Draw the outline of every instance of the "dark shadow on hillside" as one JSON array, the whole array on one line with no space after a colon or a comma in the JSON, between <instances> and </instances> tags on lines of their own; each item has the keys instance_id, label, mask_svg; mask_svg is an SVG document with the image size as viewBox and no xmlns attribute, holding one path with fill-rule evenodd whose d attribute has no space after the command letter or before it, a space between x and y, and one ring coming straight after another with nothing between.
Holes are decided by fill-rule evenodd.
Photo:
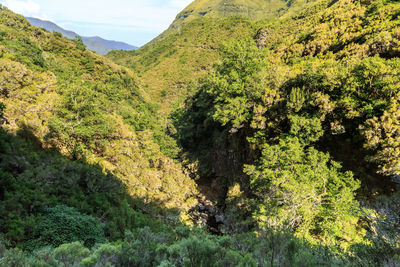
<instances>
[{"instance_id":1,"label":"dark shadow on hillside","mask_svg":"<svg viewBox=\"0 0 400 267\"><path fill-rule=\"evenodd\" d=\"M341 163L344 171L350 171L354 173L355 178L361 181L361 187L359 191L361 197L385 194L385 195L389 195L396 191L397 184L392 181L391 177L385 176L377 173L377 167L375 164L365 161L369 154L363 147L362 141L358 140L357 134L346 133L341 135L327 135L319 141L317 145L321 151L327 152L332 156L334 160Z\"/></svg>"},{"instance_id":2,"label":"dark shadow on hillside","mask_svg":"<svg viewBox=\"0 0 400 267\"><path fill-rule=\"evenodd\" d=\"M29 240L40 238L40 233L36 227L43 218L44 210L59 205L63 205L76 208L80 213L90 215L98 219L104 226L105 236L112 241L123 238L125 231L148 226L155 230L163 228L162 216L179 218L179 209L165 209L164 203L150 202L144 199L129 195L126 187L119 179L110 173L104 173L100 165L90 165L83 161L72 161L53 149L43 149L41 143L28 127L24 127L15 136L8 133L0 127L0 233L5 234L6 238L10 240L12 246L24 247ZM178 219L172 223L179 224Z\"/></svg>"},{"instance_id":3,"label":"dark shadow on hillside","mask_svg":"<svg viewBox=\"0 0 400 267\"><path fill-rule=\"evenodd\" d=\"M224 231L212 230L223 228L230 229L230 224L237 224L229 221L227 218L221 220L220 214L230 213L231 209L226 202L229 188L238 183L246 196L253 196L249 187L248 176L243 173L243 166L253 162L255 157L246 139L247 133L242 129L235 131L231 131L217 123L208 117L208 112L211 108L207 96L204 92L199 91L194 96L187 99L185 104L185 108L176 110L170 115L170 119L173 123L177 131L174 137L185 152L181 155L183 163L191 173L191 177L196 181L200 195L200 213L202 205L208 207L207 201L212 201L217 209L216 213L218 216L213 217L207 223L211 233L220 234ZM246 216L239 215L237 219L242 221L246 220Z\"/></svg>"},{"instance_id":4,"label":"dark shadow on hillside","mask_svg":"<svg viewBox=\"0 0 400 267\"><path fill-rule=\"evenodd\" d=\"M184 153L183 155L184 161L187 166L196 165L195 169L188 168L193 172L191 176L197 182L199 191L208 199L219 203L223 203L229 186L234 182L247 179L243 173L243 164L248 163L250 157L247 157L248 145L243 137L240 133L232 134L222 127L215 123L206 124L211 122L205 118L197 118L193 119L193 110L186 110L178 120L173 119L175 127L178 131L175 137L177 141L183 149ZM193 123L193 125L187 125Z\"/></svg>"}]
</instances>

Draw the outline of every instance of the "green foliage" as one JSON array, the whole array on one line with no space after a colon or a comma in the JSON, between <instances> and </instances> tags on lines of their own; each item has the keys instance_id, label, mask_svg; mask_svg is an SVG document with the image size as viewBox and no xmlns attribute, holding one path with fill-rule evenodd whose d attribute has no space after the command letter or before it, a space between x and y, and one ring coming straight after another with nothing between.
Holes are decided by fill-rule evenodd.
<instances>
[{"instance_id":1,"label":"green foliage","mask_svg":"<svg viewBox=\"0 0 400 267\"><path fill-rule=\"evenodd\" d=\"M84 85L79 88L68 88L68 91L63 92L63 97L62 104L63 108L58 110L58 116L54 117L49 126L52 137L49 138L56 138L59 142L68 143L72 143L70 139L75 139L77 142L85 144L89 148L94 148L94 146L101 150L102 140L109 138L113 128L116 127L112 119L102 112L98 105L100 96L96 94L96 92Z\"/></svg>"},{"instance_id":2,"label":"green foliage","mask_svg":"<svg viewBox=\"0 0 400 267\"><path fill-rule=\"evenodd\" d=\"M16 61L20 62L27 65L27 66L35 68L39 67L41 68L45 68L45 62L42 56L42 50L33 42L28 38L24 36L20 36L17 40L3 40L3 42L7 48L7 50L16 54L14 54Z\"/></svg>"},{"instance_id":3,"label":"green foliage","mask_svg":"<svg viewBox=\"0 0 400 267\"><path fill-rule=\"evenodd\" d=\"M176 19L174 26L158 39L135 52L112 52L109 57L132 68L141 75L146 85L142 85L132 72L86 50L79 38L72 41L30 26L22 17L0 7L0 113L4 130L0 130L0 230L10 242L7 246L34 250L29 253L0 244L0 265L11 266L314 266L379 266L398 264L399 240L396 196L376 199L369 191L361 191L357 197L368 202L364 210L355 197L360 185L370 186L370 177L379 178L379 190L389 192L397 190L389 181L399 173L399 39L399 3L395 1L286 1L235 1L196 1ZM194 177L222 180L225 225L220 227L226 236L212 236L198 229L184 230L161 225L152 215L177 223L195 203L196 186L177 163L165 156L176 158L180 151L169 134L176 136L183 149L182 158ZM179 107L171 115L175 128L166 120L173 102ZM278 16L282 17L258 22L251 19ZM190 94L183 109L178 104ZM45 245L60 246L56 248L38 248ZM257 13L253 7L261 8L265 12ZM246 15L223 18L228 14ZM210 4L217 8L204 11ZM227 39L237 40L223 43Z\"/></svg>"},{"instance_id":4,"label":"green foliage","mask_svg":"<svg viewBox=\"0 0 400 267\"><path fill-rule=\"evenodd\" d=\"M4 110L6 107L4 104L5 103L0 102L0 119L3 118Z\"/></svg>"},{"instance_id":5,"label":"green foliage","mask_svg":"<svg viewBox=\"0 0 400 267\"><path fill-rule=\"evenodd\" d=\"M250 38L255 34L255 30L249 20L244 17L237 16L235 17L219 18L215 19L207 18L203 18L189 22L178 31L167 31L164 38L146 45L136 51L112 51L107 56L115 62L126 66L138 71L148 87L147 91L151 94L153 102L157 103L160 107L161 114L165 118L173 107L176 102L181 102L191 92L191 88L188 84L195 81L200 77L204 76L210 68L219 57L218 53L218 49L225 40L232 39L239 39ZM171 56L170 51L176 51Z\"/></svg>"},{"instance_id":6,"label":"green foliage","mask_svg":"<svg viewBox=\"0 0 400 267\"><path fill-rule=\"evenodd\" d=\"M224 126L228 124L235 128L242 128L244 123L251 120L252 109L262 102L262 98L269 94L263 82L263 77L259 74L262 69L266 67L265 57L263 57L262 53L251 40L244 42L232 42L221 49L223 57L223 62L219 65L215 67L216 71L208 76L202 84L203 89L213 100L214 110L209 114L214 120L219 122Z\"/></svg>"},{"instance_id":7,"label":"green foliage","mask_svg":"<svg viewBox=\"0 0 400 267\"><path fill-rule=\"evenodd\" d=\"M390 160L389 154L394 156L392 161L395 165L396 149L381 148L383 137L393 136L393 140L386 141L395 146L396 134L391 127L395 128L395 115L390 120L394 125L383 132L384 126L372 121L372 117L387 113L389 104L398 92L398 58L389 59L374 55L370 57L341 59L332 54L323 55L320 51L315 51L316 58L308 58L293 51L287 51L290 58L280 57L280 50L266 45L271 51L260 50L250 42L237 41L221 49L222 63L216 65L205 78L199 81L198 91L187 101L185 110L177 110L173 115L181 144L195 154L206 153L204 157L212 158L224 151L235 151L236 161L225 158L226 162L210 162L209 170L221 169L221 165L235 166L248 164L244 172L249 176L251 192L257 196L248 195L252 200L253 217L269 227L286 223L298 234L311 242L341 245L347 247L353 243L363 242L364 230L360 227L358 207L354 192L361 186L349 171L342 174L340 165L331 160L329 154L318 151L332 149L325 143L339 135L359 146L358 163L350 168L362 177L362 164L368 165L370 161L382 164L375 171L390 175L396 173L394 167L390 166L392 172L386 171L389 165L383 161ZM362 142L378 156L365 156ZM247 148L241 151L236 147L249 141ZM290 42L294 33L290 31L284 42ZM330 12L316 6L318 12ZM274 35L266 35L272 43ZM337 8L349 8L344 6L338 3ZM228 175L219 171L216 175ZM249 185L245 182L241 182L245 188ZM279 25L279 30L287 26ZM380 149L387 154L379 154Z\"/></svg>"},{"instance_id":8,"label":"green foliage","mask_svg":"<svg viewBox=\"0 0 400 267\"><path fill-rule=\"evenodd\" d=\"M148 228L144 228L139 230L134 234L128 233L125 240L121 245L121 262L122 266L135 266L148 267L157 265L157 247L168 242L167 237L162 234L154 233Z\"/></svg>"},{"instance_id":9,"label":"green foliage","mask_svg":"<svg viewBox=\"0 0 400 267\"><path fill-rule=\"evenodd\" d=\"M55 37L62 38L62 33L58 32L53 32L53 34Z\"/></svg>"},{"instance_id":10,"label":"green foliage","mask_svg":"<svg viewBox=\"0 0 400 267\"><path fill-rule=\"evenodd\" d=\"M88 246L103 240L103 228L107 238L116 239L121 237L127 229L132 229L146 225L157 227L158 223L137 211L133 209L132 198L124 191L124 187L118 179L110 174L105 174L96 166L89 166L82 163L68 161L57 153L46 151L36 152L31 145L22 139L8 135L4 131L0 131L0 151L1 155L0 164L0 215L1 231L15 245L32 249L47 245L58 245L62 243L76 240L84 242ZM62 205L78 208L78 210L66 207ZM97 218L102 218L101 225Z\"/></svg>"},{"instance_id":11,"label":"green foliage","mask_svg":"<svg viewBox=\"0 0 400 267\"><path fill-rule=\"evenodd\" d=\"M76 44L77 49L84 51L86 48L86 47L83 42L82 38L80 36L76 36L74 40L74 41Z\"/></svg>"},{"instance_id":12,"label":"green foliage","mask_svg":"<svg viewBox=\"0 0 400 267\"><path fill-rule=\"evenodd\" d=\"M26 253L17 248L12 249L8 250L2 255L2 256L0 260L0 266L4 267L9 266L11 266L22 267L27 265L28 261L26 254Z\"/></svg>"},{"instance_id":13,"label":"green foliage","mask_svg":"<svg viewBox=\"0 0 400 267\"><path fill-rule=\"evenodd\" d=\"M313 2L311 1L304 1L302 0L292 1L272 0L267 2L262 0L250 0L246 1L240 0L233 0L226 2L220 0L208 1L202 1L198 0L193 2L180 13L178 15L172 25L175 27L179 27L191 21L201 17L207 17L218 18L239 15L246 17L253 20L257 20L287 15L297 11L303 9L307 2Z\"/></svg>"},{"instance_id":14,"label":"green foliage","mask_svg":"<svg viewBox=\"0 0 400 267\"><path fill-rule=\"evenodd\" d=\"M61 205L52 208L48 208L43 214L43 219L38 222L36 228L38 239L33 242L32 247L38 248L40 247L51 246L56 247L62 244L77 241L82 241L86 247L91 247L95 244L104 242L105 240L103 227L98 219L94 218L94 217L82 214L73 208Z\"/></svg>"},{"instance_id":15,"label":"green foliage","mask_svg":"<svg viewBox=\"0 0 400 267\"><path fill-rule=\"evenodd\" d=\"M0 31L8 32L0 43L0 102L7 106L3 113L1 136L1 147L0 164L2 181L0 211L2 224L0 231L6 234L14 246L25 247L28 241L38 238L38 222L42 220L42 214L47 208L64 205L75 208L79 212L102 220L106 237L114 240L123 236L124 232L143 225L159 226L158 221L143 215L139 210L152 214L169 215L168 220L178 222L196 201L192 196L196 193L195 183L185 174L180 165L162 153L175 157L179 151L173 139L167 135L158 115L158 107L147 101L148 97L136 75L130 70L116 65L96 54L86 50L78 40L69 40L30 25L23 17L5 9L0 11ZM44 64L39 64L41 57Z\"/></svg>"},{"instance_id":16,"label":"green foliage","mask_svg":"<svg viewBox=\"0 0 400 267\"><path fill-rule=\"evenodd\" d=\"M189 267L200 266L204 267L213 266L257 266L256 260L252 259L250 255L242 256L240 252L235 250L232 245L232 240L228 237L215 238L208 236L205 238L200 238L197 236L191 236L182 240L181 240L167 249L167 256L168 260L163 262L164 264L168 263L169 265L182 266L191 266Z\"/></svg>"},{"instance_id":17,"label":"green foliage","mask_svg":"<svg viewBox=\"0 0 400 267\"><path fill-rule=\"evenodd\" d=\"M76 266L80 263L82 259L88 256L89 256L89 249L85 248L82 243L76 242L72 243L66 244L61 245L55 249L53 253L54 257L61 265L62 266Z\"/></svg>"},{"instance_id":18,"label":"green foliage","mask_svg":"<svg viewBox=\"0 0 400 267\"><path fill-rule=\"evenodd\" d=\"M397 97L392 100L388 109L384 111L383 115L380 117L374 117L366 121L366 123L361 128L367 141L365 145L368 148L377 152L369 159L379 164L379 172L388 175L400 175L399 148L400 142L399 129L400 131L399 116L398 102Z\"/></svg>"},{"instance_id":19,"label":"green foliage","mask_svg":"<svg viewBox=\"0 0 400 267\"><path fill-rule=\"evenodd\" d=\"M306 243L300 241L287 233L262 233L258 236L252 233L228 236L213 236L205 233L199 229L188 230L186 234L175 232L174 237L170 234L154 232L144 228L132 234L130 232L122 243L107 243L99 245L90 250L86 248L79 242L64 244L54 249L44 248L29 254L16 249L6 250L0 266L10 266L11 262L15 266L139 266L201 266L206 267L217 266L265 266L269 267L278 266L327 266L343 266L350 263L357 263L350 258L341 258L331 253L324 247L311 247Z\"/></svg>"},{"instance_id":20,"label":"green foliage","mask_svg":"<svg viewBox=\"0 0 400 267\"><path fill-rule=\"evenodd\" d=\"M289 225L295 229L297 234L312 242L312 238L320 239L323 243L330 244L345 240L350 243L357 243L362 241L362 235L357 228L358 204L354 198L355 192L359 187L359 182L354 180L351 173L341 173L339 164L330 160L329 156L312 148L305 149L297 137L289 137L280 139L279 145L264 145L261 158L256 166L245 166L245 172L250 176L252 192L258 195L257 201L259 201L258 210L254 215L263 227L272 227L278 225Z\"/></svg>"},{"instance_id":21,"label":"green foliage","mask_svg":"<svg viewBox=\"0 0 400 267\"><path fill-rule=\"evenodd\" d=\"M105 243L94 249L93 253L88 257L82 260L81 265L85 267L99 266L103 266L108 267L115 266L119 263L121 256L120 256L122 252L121 247L120 245L115 245L107 243Z\"/></svg>"},{"instance_id":22,"label":"green foliage","mask_svg":"<svg viewBox=\"0 0 400 267\"><path fill-rule=\"evenodd\" d=\"M308 145L319 140L323 135L323 131L320 119L315 117L310 119L296 115L289 117L290 123L290 129L289 134L292 136L297 137L300 142L304 145Z\"/></svg>"},{"instance_id":23,"label":"green foliage","mask_svg":"<svg viewBox=\"0 0 400 267\"><path fill-rule=\"evenodd\" d=\"M399 219L397 215L399 211L399 193L397 192L390 196L381 196L377 197L373 206L368 209L364 209L364 218L371 226L372 230L367 233L369 240L371 240L371 244L367 246L355 246L353 249L355 257L360 263L360 265L367 266L375 266L382 265L382 260L385 265L391 266L389 265L395 266L399 264L399 246L400 242L398 225Z\"/></svg>"}]
</instances>

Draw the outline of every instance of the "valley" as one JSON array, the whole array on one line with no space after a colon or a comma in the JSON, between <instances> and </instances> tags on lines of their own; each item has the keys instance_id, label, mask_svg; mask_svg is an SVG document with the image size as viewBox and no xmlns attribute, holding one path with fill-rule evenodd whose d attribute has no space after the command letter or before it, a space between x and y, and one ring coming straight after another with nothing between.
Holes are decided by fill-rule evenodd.
<instances>
[{"instance_id":1,"label":"valley","mask_svg":"<svg viewBox=\"0 0 400 267\"><path fill-rule=\"evenodd\" d=\"M281 1L241 0L218 1L196 0L179 13L168 29L143 47L133 51L112 51L103 56L89 50L80 38L70 40L56 33L33 26L23 17L0 5L0 266L327 266L396 266L400 264L399 214L400 134L399 112L400 88L400 3L393 0L360 1L356 0Z\"/></svg>"}]
</instances>

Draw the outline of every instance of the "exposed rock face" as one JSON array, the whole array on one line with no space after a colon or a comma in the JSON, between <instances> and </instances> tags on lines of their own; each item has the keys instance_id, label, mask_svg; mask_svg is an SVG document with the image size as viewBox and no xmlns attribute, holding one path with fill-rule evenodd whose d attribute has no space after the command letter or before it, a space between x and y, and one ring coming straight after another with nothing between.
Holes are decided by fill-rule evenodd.
<instances>
[{"instance_id":1,"label":"exposed rock face","mask_svg":"<svg viewBox=\"0 0 400 267\"><path fill-rule=\"evenodd\" d=\"M195 224L200 227L207 227L209 231L215 234L221 234L221 230L224 224L225 218L223 213L213 202L209 200L203 195L199 193L198 198L198 203L189 213Z\"/></svg>"}]
</instances>

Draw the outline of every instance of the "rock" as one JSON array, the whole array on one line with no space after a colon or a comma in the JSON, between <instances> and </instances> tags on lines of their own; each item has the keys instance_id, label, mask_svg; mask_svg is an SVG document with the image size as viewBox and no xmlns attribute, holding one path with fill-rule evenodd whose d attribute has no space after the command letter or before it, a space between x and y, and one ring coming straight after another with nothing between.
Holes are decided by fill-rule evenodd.
<instances>
[{"instance_id":1,"label":"rock","mask_svg":"<svg viewBox=\"0 0 400 267\"><path fill-rule=\"evenodd\" d=\"M216 208L214 207L210 207L208 210L211 215L214 215L216 212Z\"/></svg>"},{"instance_id":2,"label":"rock","mask_svg":"<svg viewBox=\"0 0 400 267\"><path fill-rule=\"evenodd\" d=\"M220 224L223 224L225 219L223 215L217 215L216 217L215 215L216 222Z\"/></svg>"}]
</instances>

